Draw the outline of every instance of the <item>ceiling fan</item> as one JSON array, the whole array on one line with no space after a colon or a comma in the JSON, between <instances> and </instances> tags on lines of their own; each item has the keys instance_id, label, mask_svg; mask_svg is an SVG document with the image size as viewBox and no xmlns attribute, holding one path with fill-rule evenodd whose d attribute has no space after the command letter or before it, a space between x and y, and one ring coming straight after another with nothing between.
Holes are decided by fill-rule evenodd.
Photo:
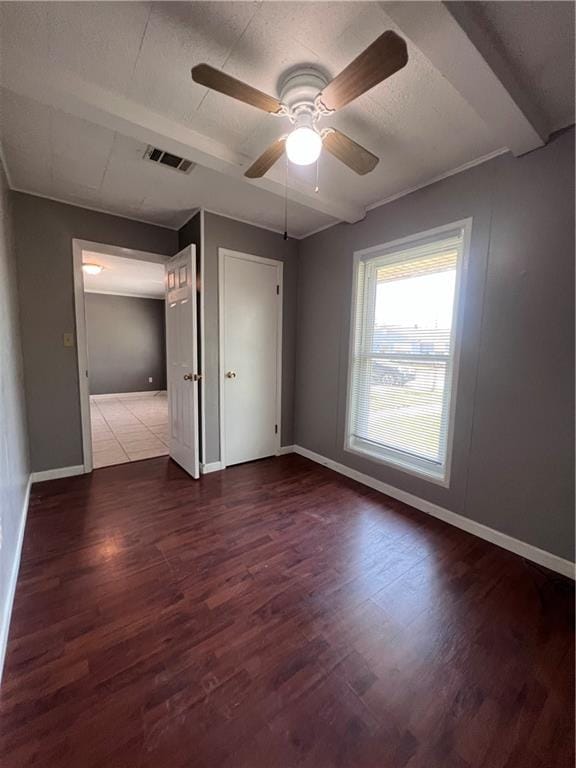
<instances>
[{"instance_id":1,"label":"ceiling fan","mask_svg":"<svg viewBox=\"0 0 576 768\"><path fill-rule=\"evenodd\" d=\"M323 147L334 156L358 174L363 175L373 170L379 161L378 157L338 130L330 127L319 129L316 124L323 117L328 116L345 106L405 66L408 60L406 41L389 29L381 35L329 83L321 71L312 67L304 67L292 71L285 79L280 89L280 98L273 97L207 64L200 64L192 68L192 77L195 82L276 116L288 118L293 127L289 133L280 137L263 152L246 171L244 175L249 178L261 178L285 152L289 160L298 165L309 165L317 161Z\"/></svg>"}]
</instances>

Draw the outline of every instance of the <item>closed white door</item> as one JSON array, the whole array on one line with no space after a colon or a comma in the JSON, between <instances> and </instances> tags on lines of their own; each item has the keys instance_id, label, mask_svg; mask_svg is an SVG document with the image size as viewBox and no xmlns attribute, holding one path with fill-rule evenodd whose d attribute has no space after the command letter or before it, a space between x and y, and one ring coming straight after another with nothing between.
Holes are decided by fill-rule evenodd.
<instances>
[{"instance_id":1,"label":"closed white door","mask_svg":"<svg viewBox=\"0 0 576 768\"><path fill-rule=\"evenodd\" d=\"M198 388L196 280L195 245L190 245L166 263L166 329L167 379L169 418L169 455L194 478L199 478L198 413Z\"/></svg>"},{"instance_id":2,"label":"closed white door","mask_svg":"<svg viewBox=\"0 0 576 768\"><path fill-rule=\"evenodd\" d=\"M219 263L220 305L220 346L221 460L224 466L275 455L280 445L280 413L282 270L281 262L220 249Z\"/></svg>"}]
</instances>

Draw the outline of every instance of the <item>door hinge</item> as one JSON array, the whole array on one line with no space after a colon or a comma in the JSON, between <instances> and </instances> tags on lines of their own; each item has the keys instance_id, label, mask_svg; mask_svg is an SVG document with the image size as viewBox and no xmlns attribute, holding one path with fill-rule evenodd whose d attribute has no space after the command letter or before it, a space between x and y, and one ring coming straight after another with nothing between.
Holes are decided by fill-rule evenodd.
<instances>
[{"instance_id":1,"label":"door hinge","mask_svg":"<svg viewBox=\"0 0 576 768\"><path fill-rule=\"evenodd\" d=\"M279 287L281 286L277 285L276 288L276 292L278 296L279 294Z\"/></svg>"},{"instance_id":2,"label":"door hinge","mask_svg":"<svg viewBox=\"0 0 576 768\"><path fill-rule=\"evenodd\" d=\"M275 425L275 434L279 433L278 432L278 425Z\"/></svg>"}]
</instances>

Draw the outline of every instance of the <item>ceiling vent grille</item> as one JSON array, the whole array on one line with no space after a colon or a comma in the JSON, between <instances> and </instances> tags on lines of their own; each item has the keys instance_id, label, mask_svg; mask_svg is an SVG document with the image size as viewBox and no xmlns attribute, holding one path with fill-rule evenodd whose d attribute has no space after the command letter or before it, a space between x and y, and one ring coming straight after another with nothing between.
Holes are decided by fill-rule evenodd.
<instances>
[{"instance_id":1,"label":"ceiling vent grille","mask_svg":"<svg viewBox=\"0 0 576 768\"><path fill-rule=\"evenodd\" d=\"M190 173L196 164L191 161L175 155L155 147L149 145L144 154L144 159L154 162L184 173Z\"/></svg>"}]
</instances>

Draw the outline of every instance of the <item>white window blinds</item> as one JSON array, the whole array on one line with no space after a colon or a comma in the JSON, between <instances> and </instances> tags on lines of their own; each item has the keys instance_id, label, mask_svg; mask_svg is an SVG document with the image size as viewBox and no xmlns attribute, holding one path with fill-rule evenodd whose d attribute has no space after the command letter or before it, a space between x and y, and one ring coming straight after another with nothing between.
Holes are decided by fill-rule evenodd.
<instances>
[{"instance_id":1,"label":"white window blinds","mask_svg":"<svg viewBox=\"0 0 576 768\"><path fill-rule=\"evenodd\" d=\"M348 411L347 448L440 480L446 480L455 353L455 314L457 285L464 247L464 227L454 227L433 236L405 241L397 248L387 248L360 258L357 264L357 291L352 331L353 335Z\"/></svg>"}]
</instances>

